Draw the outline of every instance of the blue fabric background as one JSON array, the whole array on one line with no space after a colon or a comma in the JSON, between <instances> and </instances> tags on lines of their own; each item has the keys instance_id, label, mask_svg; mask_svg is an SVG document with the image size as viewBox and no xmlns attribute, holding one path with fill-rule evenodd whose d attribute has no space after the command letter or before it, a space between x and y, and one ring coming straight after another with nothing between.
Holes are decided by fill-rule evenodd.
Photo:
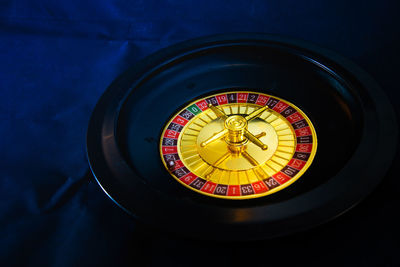
<instances>
[{"instance_id":1,"label":"blue fabric background","mask_svg":"<svg viewBox=\"0 0 400 267\"><path fill-rule=\"evenodd\" d=\"M98 98L116 76L141 58L161 48L186 39L217 33L242 32L264 32L299 38L333 50L353 60L375 77L395 104L399 100L398 79L400 56L399 1L249 1L177 1L123 1L58 1L0 0L0 265L5 266L110 266L126 265L145 266L249 266L253 264L312 266L400 266L398 257L400 220L395 216L399 209L399 185L394 168L381 186L357 208L335 221L311 231L284 238L262 242L240 243L212 243L180 239L137 224L110 201L89 174L85 153L85 132L91 112Z\"/></svg>"}]
</instances>

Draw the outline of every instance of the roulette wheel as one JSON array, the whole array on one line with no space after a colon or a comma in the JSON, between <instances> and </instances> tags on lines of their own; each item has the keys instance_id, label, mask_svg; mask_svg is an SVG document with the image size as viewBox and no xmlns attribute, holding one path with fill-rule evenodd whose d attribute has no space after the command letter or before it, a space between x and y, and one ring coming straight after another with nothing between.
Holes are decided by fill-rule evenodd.
<instances>
[{"instance_id":1,"label":"roulette wheel","mask_svg":"<svg viewBox=\"0 0 400 267\"><path fill-rule=\"evenodd\" d=\"M300 41L260 34L231 34L213 36L187 41L164 49L144 59L116 79L105 92L94 109L87 132L87 155L92 172L104 192L120 207L138 220L166 231L194 238L225 240L246 240L270 238L308 229L337 217L358 203L380 183L394 158L397 139L397 123L390 103L374 80L354 64L334 53Z\"/></svg>"}]
</instances>

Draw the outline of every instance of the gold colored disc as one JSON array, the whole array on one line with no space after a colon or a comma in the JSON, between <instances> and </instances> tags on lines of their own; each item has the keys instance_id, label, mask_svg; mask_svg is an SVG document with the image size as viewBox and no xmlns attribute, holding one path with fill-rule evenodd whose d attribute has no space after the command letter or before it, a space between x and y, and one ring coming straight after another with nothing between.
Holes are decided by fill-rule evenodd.
<instances>
[{"instance_id":1,"label":"gold colored disc","mask_svg":"<svg viewBox=\"0 0 400 267\"><path fill-rule=\"evenodd\" d=\"M164 165L172 176L183 185L199 193L213 197L229 199L245 199L261 197L280 191L290 185L302 176L314 159L317 147L317 138L315 130L309 118L297 107L285 100L272 96L255 92L240 91L213 95L194 101L181 110L167 123L162 135L160 143L160 152Z\"/></svg>"}]
</instances>

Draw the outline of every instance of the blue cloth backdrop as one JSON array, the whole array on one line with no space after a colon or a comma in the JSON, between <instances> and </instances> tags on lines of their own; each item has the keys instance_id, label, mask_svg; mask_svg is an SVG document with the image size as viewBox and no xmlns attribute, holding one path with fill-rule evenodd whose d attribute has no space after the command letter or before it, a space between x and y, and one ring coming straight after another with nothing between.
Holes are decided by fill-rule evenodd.
<instances>
[{"instance_id":1,"label":"blue cloth backdrop","mask_svg":"<svg viewBox=\"0 0 400 267\"><path fill-rule=\"evenodd\" d=\"M353 60L375 77L395 104L399 98L399 68L400 56L399 1L296 1L226 0L178 1L130 0L99 1L1 0L0 5L0 241L0 265L5 266L212 266L290 265L303 266L400 266L400 260L398 256L400 220L395 215L399 210L400 185L393 167L384 183L356 209L336 220L314 230L288 237L261 242L237 243L218 243L180 239L138 224L112 203L90 175L85 155L85 132L92 109L102 93L117 75L146 55L179 41L211 34L235 32L264 32L302 39L333 50Z\"/></svg>"}]
</instances>

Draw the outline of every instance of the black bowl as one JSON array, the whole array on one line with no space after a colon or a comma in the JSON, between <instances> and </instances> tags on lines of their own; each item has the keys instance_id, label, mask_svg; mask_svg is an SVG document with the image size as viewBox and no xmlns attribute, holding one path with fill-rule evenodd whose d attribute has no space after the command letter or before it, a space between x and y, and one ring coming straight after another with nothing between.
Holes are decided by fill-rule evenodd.
<instances>
[{"instance_id":1,"label":"black bowl","mask_svg":"<svg viewBox=\"0 0 400 267\"><path fill-rule=\"evenodd\" d=\"M397 139L397 126L391 105L373 79L352 63L333 53L302 42L261 34L232 34L207 37L184 42L165 49L144 59L115 80L100 99L92 115L87 134L87 152L91 169L99 184L112 200L130 214L144 222L169 231L197 238L228 240L261 239L287 234L321 224L347 211L374 189L384 176L394 156ZM315 126L318 138L318 150L314 161L309 170L293 185L272 195L255 199L236 201L212 198L197 193L182 186L171 177L162 164L159 152L159 142L164 125L176 111L195 99L207 94L234 90L255 91L277 96L292 102L307 114Z\"/></svg>"}]
</instances>

